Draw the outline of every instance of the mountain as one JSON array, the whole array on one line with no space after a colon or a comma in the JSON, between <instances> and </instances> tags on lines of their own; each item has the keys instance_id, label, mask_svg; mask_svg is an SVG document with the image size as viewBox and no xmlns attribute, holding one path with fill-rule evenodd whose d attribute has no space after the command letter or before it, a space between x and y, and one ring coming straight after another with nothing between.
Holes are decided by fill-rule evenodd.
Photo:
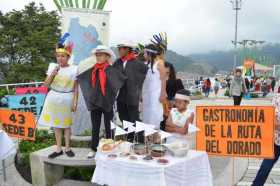
<instances>
[{"instance_id":1,"label":"mountain","mask_svg":"<svg viewBox=\"0 0 280 186\"><path fill-rule=\"evenodd\" d=\"M258 63L268 66L273 66L274 64L279 65L280 63L280 44L278 43L270 43L265 45L261 48L242 49L238 49L237 64L237 65L241 65L243 64L243 60L245 56L249 56L254 59ZM226 70L228 71L232 69L234 64L234 51L230 50L232 51L214 51L207 53L197 54L193 54L188 56L189 58L197 63L204 63L214 67L215 68L220 71Z\"/></svg>"},{"instance_id":2,"label":"mountain","mask_svg":"<svg viewBox=\"0 0 280 186\"><path fill-rule=\"evenodd\" d=\"M196 76L199 75L211 75L215 74L217 70L216 67L212 66L209 64L202 61L198 61L190 56L184 56L177 53L173 51L169 50L168 49L166 56L166 60L174 65L177 72L178 71L185 72L189 74L190 75Z\"/></svg>"}]
</instances>

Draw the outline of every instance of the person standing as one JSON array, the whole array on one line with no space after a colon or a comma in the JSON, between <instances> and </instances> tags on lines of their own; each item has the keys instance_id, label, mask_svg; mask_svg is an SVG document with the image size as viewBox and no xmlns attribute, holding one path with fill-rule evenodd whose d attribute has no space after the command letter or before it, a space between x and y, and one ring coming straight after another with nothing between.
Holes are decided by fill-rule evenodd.
<instances>
[{"instance_id":1,"label":"person standing","mask_svg":"<svg viewBox=\"0 0 280 186\"><path fill-rule=\"evenodd\" d=\"M162 52L160 48L152 44L150 44L145 47L145 57L148 62L148 70L143 86L142 94L143 106L143 122L149 124L154 125L156 129L160 129L160 124L163 120L163 108L162 104L163 104L167 97L166 90L166 82L167 78L166 73L164 62L159 56Z\"/></svg>"},{"instance_id":2,"label":"person standing","mask_svg":"<svg viewBox=\"0 0 280 186\"><path fill-rule=\"evenodd\" d=\"M220 83L218 79L216 78L215 77L214 88L213 86L216 98L218 97L218 93L220 88Z\"/></svg>"},{"instance_id":3,"label":"person standing","mask_svg":"<svg viewBox=\"0 0 280 186\"><path fill-rule=\"evenodd\" d=\"M114 53L107 46L100 45L92 52L96 57L97 62L93 67L86 71L82 73L78 76L78 83L80 84L83 95L84 95L86 104L89 111L91 111L92 129L92 143L91 147L92 151L88 154L88 158L93 158L97 149L99 142L99 134L102 114L104 117L104 121L106 134L106 138L112 138L111 127L111 122L113 118L113 107L117 94L117 93L124 83L127 78L120 72L111 66L111 59Z\"/></svg>"},{"instance_id":4,"label":"person standing","mask_svg":"<svg viewBox=\"0 0 280 186\"><path fill-rule=\"evenodd\" d=\"M184 84L183 86L182 80L176 77L176 72L174 67L171 63L165 62L166 72L166 74L168 78L166 84L166 89L168 101L173 101L175 97L176 92L179 90L185 89L184 88Z\"/></svg>"},{"instance_id":5,"label":"person standing","mask_svg":"<svg viewBox=\"0 0 280 186\"><path fill-rule=\"evenodd\" d=\"M268 177L270 172L275 164L278 160L280 155L280 94L276 94L273 98L272 100L272 104L275 108L276 118L275 135L274 150L274 159L264 159L252 184L252 186L263 186L265 183Z\"/></svg>"},{"instance_id":6,"label":"person standing","mask_svg":"<svg viewBox=\"0 0 280 186\"><path fill-rule=\"evenodd\" d=\"M67 32L60 40L57 46L56 51L56 59L58 64L51 63L47 72L47 77L45 81L45 86L51 88L45 100L45 101L41 115L38 121L38 125L46 126L54 128L55 135L57 147L55 152L51 153L48 157L52 159L57 157L63 155L62 144L62 133L64 130L65 142L65 152L68 157L72 157L76 156L70 147L70 141L73 112L75 112L77 107L78 95L78 88L76 80L77 71L77 67L68 64L68 60L70 59L72 52L73 46L74 45L70 43L66 45L65 44L66 39L70 36Z\"/></svg>"},{"instance_id":7,"label":"person standing","mask_svg":"<svg viewBox=\"0 0 280 186\"><path fill-rule=\"evenodd\" d=\"M117 108L120 120L123 122L125 120L133 123L140 120L139 115L139 104L143 85L146 75L148 69L146 65L142 62L136 59L136 57L133 51L134 45L127 43L117 45L120 57L113 65L117 70L127 77L127 78L124 84L121 88L118 95L117 100Z\"/></svg>"},{"instance_id":8,"label":"person standing","mask_svg":"<svg viewBox=\"0 0 280 186\"><path fill-rule=\"evenodd\" d=\"M272 77L271 88L272 88L272 92L274 92L275 91L276 81L275 77Z\"/></svg>"},{"instance_id":9,"label":"person standing","mask_svg":"<svg viewBox=\"0 0 280 186\"><path fill-rule=\"evenodd\" d=\"M234 78L233 79L230 88L230 95L233 96L234 104L235 106L239 106L241 103L243 94L247 92L247 91L246 87L245 82L241 75L242 75L242 73L241 69L236 69Z\"/></svg>"},{"instance_id":10,"label":"person standing","mask_svg":"<svg viewBox=\"0 0 280 186\"><path fill-rule=\"evenodd\" d=\"M211 88L211 82L209 78L207 78L203 83L203 88L202 88L205 95L205 97L209 97L210 92Z\"/></svg>"}]
</instances>

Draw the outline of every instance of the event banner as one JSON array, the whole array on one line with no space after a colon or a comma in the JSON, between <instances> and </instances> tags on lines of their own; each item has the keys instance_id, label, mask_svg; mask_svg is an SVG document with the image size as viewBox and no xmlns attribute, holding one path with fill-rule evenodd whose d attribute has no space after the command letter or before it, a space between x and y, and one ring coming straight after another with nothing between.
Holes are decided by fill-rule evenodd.
<instances>
[{"instance_id":1,"label":"event banner","mask_svg":"<svg viewBox=\"0 0 280 186\"><path fill-rule=\"evenodd\" d=\"M16 88L16 95L32 94L47 94L48 92L48 88L43 86L39 87L34 87L20 88Z\"/></svg>"},{"instance_id":2,"label":"event banner","mask_svg":"<svg viewBox=\"0 0 280 186\"><path fill-rule=\"evenodd\" d=\"M197 106L196 111L197 116L196 119L197 126L200 130L197 134L197 150L205 151L210 155L224 156L241 157L268 158L274 158L274 136L275 114L274 107L270 106Z\"/></svg>"},{"instance_id":3,"label":"event banner","mask_svg":"<svg viewBox=\"0 0 280 186\"><path fill-rule=\"evenodd\" d=\"M35 131L36 125L34 116L32 113L15 111L9 110L0 110L0 123L1 123L4 130L9 136L14 137L21 139L33 141L35 140Z\"/></svg>"},{"instance_id":4,"label":"event banner","mask_svg":"<svg viewBox=\"0 0 280 186\"><path fill-rule=\"evenodd\" d=\"M42 110L46 94L27 94L25 95L18 95L8 96L8 105L9 109L14 110L26 112L30 112L34 114L35 116L39 117L40 114Z\"/></svg>"}]
</instances>

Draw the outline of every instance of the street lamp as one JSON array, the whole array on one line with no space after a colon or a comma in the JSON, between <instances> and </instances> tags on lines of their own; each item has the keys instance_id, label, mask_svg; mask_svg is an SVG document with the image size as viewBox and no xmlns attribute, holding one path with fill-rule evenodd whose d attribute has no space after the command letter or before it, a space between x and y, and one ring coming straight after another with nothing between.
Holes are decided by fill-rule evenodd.
<instances>
[{"instance_id":1,"label":"street lamp","mask_svg":"<svg viewBox=\"0 0 280 186\"><path fill-rule=\"evenodd\" d=\"M235 12L235 34L234 43L233 41L235 51L234 54L234 69L236 68L237 62L237 39L238 23L238 11L241 10L242 0L232 0L230 1L232 4L233 9Z\"/></svg>"}]
</instances>

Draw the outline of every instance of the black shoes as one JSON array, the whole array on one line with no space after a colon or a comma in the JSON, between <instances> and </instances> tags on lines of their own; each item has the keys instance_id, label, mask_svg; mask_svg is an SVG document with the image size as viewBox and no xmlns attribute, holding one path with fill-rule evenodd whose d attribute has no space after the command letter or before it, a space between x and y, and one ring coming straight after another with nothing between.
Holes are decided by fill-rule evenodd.
<instances>
[{"instance_id":1,"label":"black shoes","mask_svg":"<svg viewBox=\"0 0 280 186\"><path fill-rule=\"evenodd\" d=\"M54 152L48 156L49 159L53 159L58 157L62 155L63 155L63 151L58 152L60 153L56 152Z\"/></svg>"},{"instance_id":2,"label":"black shoes","mask_svg":"<svg viewBox=\"0 0 280 186\"><path fill-rule=\"evenodd\" d=\"M54 152L47 157L50 159L54 159L62 155L63 155L63 151L61 151L58 153L59 152ZM65 153L69 158L70 156L70 158L75 156L74 152L71 150L67 151L65 151Z\"/></svg>"},{"instance_id":3,"label":"black shoes","mask_svg":"<svg viewBox=\"0 0 280 186\"><path fill-rule=\"evenodd\" d=\"M73 151L71 150L67 151L65 151L65 154L69 157L74 157L75 155Z\"/></svg>"}]
</instances>

